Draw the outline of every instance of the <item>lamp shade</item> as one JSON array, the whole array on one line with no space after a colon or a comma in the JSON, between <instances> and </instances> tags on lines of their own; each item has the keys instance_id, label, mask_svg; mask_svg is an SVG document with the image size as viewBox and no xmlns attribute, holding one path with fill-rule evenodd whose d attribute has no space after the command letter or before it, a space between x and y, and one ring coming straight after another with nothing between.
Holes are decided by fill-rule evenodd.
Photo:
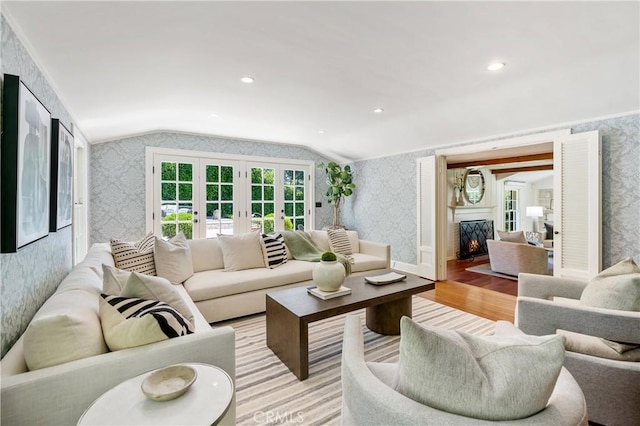
<instances>
[{"instance_id":1,"label":"lamp shade","mask_svg":"<svg viewBox=\"0 0 640 426\"><path fill-rule=\"evenodd\" d=\"M526 216L531 217L542 217L544 214L544 210L542 206L528 206L530 207L526 207Z\"/></svg>"}]
</instances>

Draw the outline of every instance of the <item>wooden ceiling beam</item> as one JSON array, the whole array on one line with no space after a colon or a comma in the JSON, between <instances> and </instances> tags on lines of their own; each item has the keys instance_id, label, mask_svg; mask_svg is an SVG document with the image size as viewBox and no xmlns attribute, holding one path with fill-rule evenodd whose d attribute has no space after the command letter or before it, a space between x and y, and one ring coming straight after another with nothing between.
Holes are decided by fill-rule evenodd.
<instances>
[{"instance_id":1,"label":"wooden ceiling beam","mask_svg":"<svg viewBox=\"0 0 640 426\"><path fill-rule=\"evenodd\" d=\"M547 153L535 154L511 157L492 159L470 161L466 162L452 163L447 164L447 169L465 168L467 167L491 165L513 163L532 161L549 160L553 160L553 152Z\"/></svg>"},{"instance_id":2,"label":"wooden ceiling beam","mask_svg":"<svg viewBox=\"0 0 640 426\"><path fill-rule=\"evenodd\" d=\"M547 165L532 166L524 167L518 167L499 169L494 169L490 170L492 174L503 174L510 173L527 172L547 170L553 170L553 164Z\"/></svg>"}]
</instances>

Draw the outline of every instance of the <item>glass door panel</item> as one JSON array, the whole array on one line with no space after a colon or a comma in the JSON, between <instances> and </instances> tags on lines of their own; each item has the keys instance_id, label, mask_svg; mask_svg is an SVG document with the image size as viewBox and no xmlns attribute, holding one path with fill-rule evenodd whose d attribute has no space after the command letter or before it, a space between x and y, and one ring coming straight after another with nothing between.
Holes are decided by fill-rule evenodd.
<instances>
[{"instance_id":1,"label":"glass door panel","mask_svg":"<svg viewBox=\"0 0 640 426\"><path fill-rule=\"evenodd\" d=\"M306 202L305 170L294 169L290 168L284 168L283 173L284 212L284 230L305 229L305 222Z\"/></svg>"},{"instance_id":2,"label":"glass door panel","mask_svg":"<svg viewBox=\"0 0 640 426\"><path fill-rule=\"evenodd\" d=\"M194 163L187 160L169 161L163 160L159 162L160 176L160 234L165 240L174 237L179 231L183 232L187 239L193 239L193 228L196 221L197 212L194 208L194 185L198 186L194 176Z\"/></svg>"},{"instance_id":3,"label":"glass door panel","mask_svg":"<svg viewBox=\"0 0 640 426\"><path fill-rule=\"evenodd\" d=\"M276 172L275 168L254 166L250 168L251 182L251 231L259 230L264 233L268 233L272 232L276 229L275 204L275 188L276 184L275 180Z\"/></svg>"},{"instance_id":4,"label":"glass door panel","mask_svg":"<svg viewBox=\"0 0 640 426\"><path fill-rule=\"evenodd\" d=\"M218 234L229 235L233 235L235 222L234 213L234 167L229 165L220 165L205 161L204 167L205 187L205 206L206 214L204 238L215 238Z\"/></svg>"}]
</instances>

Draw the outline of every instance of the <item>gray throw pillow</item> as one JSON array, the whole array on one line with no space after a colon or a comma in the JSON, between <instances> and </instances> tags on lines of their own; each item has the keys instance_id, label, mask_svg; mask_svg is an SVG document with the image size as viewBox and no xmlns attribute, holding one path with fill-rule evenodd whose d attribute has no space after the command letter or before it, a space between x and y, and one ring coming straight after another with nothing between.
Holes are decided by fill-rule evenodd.
<instances>
[{"instance_id":1,"label":"gray throw pillow","mask_svg":"<svg viewBox=\"0 0 640 426\"><path fill-rule=\"evenodd\" d=\"M513 420L528 417L544 409L551 395L564 360L564 344L561 336L538 336L520 335L479 337L456 331L418 325L408 318L403 316L401 324L400 356L396 390L409 398L433 408L467 417L489 420Z\"/></svg>"},{"instance_id":2,"label":"gray throw pillow","mask_svg":"<svg viewBox=\"0 0 640 426\"><path fill-rule=\"evenodd\" d=\"M589 282L583 291L580 300L581 304L587 306L628 311L640 311L640 268L635 263L632 258L628 258L601 272Z\"/></svg>"},{"instance_id":3,"label":"gray throw pillow","mask_svg":"<svg viewBox=\"0 0 640 426\"><path fill-rule=\"evenodd\" d=\"M505 232L507 231L497 231L501 241L527 244L527 241L523 231Z\"/></svg>"}]
</instances>

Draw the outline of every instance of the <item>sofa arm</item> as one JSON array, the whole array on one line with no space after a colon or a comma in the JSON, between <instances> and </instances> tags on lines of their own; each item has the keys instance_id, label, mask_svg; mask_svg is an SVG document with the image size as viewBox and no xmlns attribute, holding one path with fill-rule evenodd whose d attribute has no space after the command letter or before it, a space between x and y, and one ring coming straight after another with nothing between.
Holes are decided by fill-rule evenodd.
<instances>
[{"instance_id":1,"label":"sofa arm","mask_svg":"<svg viewBox=\"0 0 640 426\"><path fill-rule=\"evenodd\" d=\"M518 296L522 296L549 300L551 298L555 296L575 299L579 299L588 282L580 280L533 274L523 273L518 274Z\"/></svg>"},{"instance_id":2,"label":"sofa arm","mask_svg":"<svg viewBox=\"0 0 640 426\"><path fill-rule=\"evenodd\" d=\"M596 308L579 305L568 305L548 300L518 296L516 310L516 324L525 334L542 335L555 334L557 329L561 329L616 341L640 344L640 312L624 311Z\"/></svg>"},{"instance_id":3,"label":"sofa arm","mask_svg":"<svg viewBox=\"0 0 640 426\"><path fill-rule=\"evenodd\" d=\"M0 396L1 404L1 424L6 425L41 425L45 424L66 425L76 424L81 415L92 402L105 392L123 381L152 370L177 363L198 362L217 366L226 371L235 382L235 331L230 327L217 328L147 345L104 354L13 376L3 377ZM235 420L235 395L231 406L224 420L224 424L233 424Z\"/></svg>"},{"instance_id":4,"label":"sofa arm","mask_svg":"<svg viewBox=\"0 0 640 426\"><path fill-rule=\"evenodd\" d=\"M359 240L359 249L360 253L366 254L386 259L386 268L390 268L391 262L391 248L389 244L385 244L371 241L363 240Z\"/></svg>"}]
</instances>

